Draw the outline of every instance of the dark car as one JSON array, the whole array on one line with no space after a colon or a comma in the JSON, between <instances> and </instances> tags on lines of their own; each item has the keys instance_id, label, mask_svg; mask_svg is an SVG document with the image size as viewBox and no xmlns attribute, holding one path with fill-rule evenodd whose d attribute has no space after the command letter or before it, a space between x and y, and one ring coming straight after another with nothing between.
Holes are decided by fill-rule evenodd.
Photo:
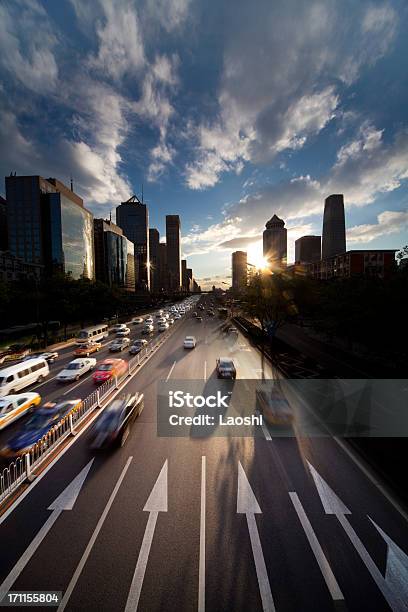
<instances>
[{"instance_id":1,"label":"dark car","mask_svg":"<svg viewBox=\"0 0 408 612\"><path fill-rule=\"evenodd\" d=\"M142 411L144 406L144 398L143 394L136 393L124 395L119 398L114 400L104 411L94 427L91 436L91 447L94 449L101 449L110 448L116 446L123 446L129 435L132 424Z\"/></svg>"},{"instance_id":2,"label":"dark car","mask_svg":"<svg viewBox=\"0 0 408 612\"><path fill-rule=\"evenodd\" d=\"M110 344L109 349L110 352L119 352L121 351L130 345L130 341L128 338L124 337L122 338L118 338L116 339Z\"/></svg>"},{"instance_id":3,"label":"dark car","mask_svg":"<svg viewBox=\"0 0 408 612\"><path fill-rule=\"evenodd\" d=\"M143 339L136 339L133 344L129 349L129 353L134 355L139 353L142 349L146 347L148 343L147 340Z\"/></svg>"},{"instance_id":4,"label":"dark car","mask_svg":"<svg viewBox=\"0 0 408 612\"><path fill-rule=\"evenodd\" d=\"M71 411L77 408L81 405L81 399L68 400L63 398L54 402L48 402L34 412L33 416L26 422L22 429L9 439L6 445L1 452L2 456L8 457L12 457L24 454L35 444L53 427Z\"/></svg>"},{"instance_id":5,"label":"dark car","mask_svg":"<svg viewBox=\"0 0 408 612\"><path fill-rule=\"evenodd\" d=\"M221 357L216 360L216 367L217 377L219 378L236 379L236 369L234 363L232 359L227 357Z\"/></svg>"},{"instance_id":6,"label":"dark car","mask_svg":"<svg viewBox=\"0 0 408 612\"><path fill-rule=\"evenodd\" d=\"M202 322L202 318L201 316L197 316L196 319L196 321L200 323Z\"/></svg>"}]
</instances>

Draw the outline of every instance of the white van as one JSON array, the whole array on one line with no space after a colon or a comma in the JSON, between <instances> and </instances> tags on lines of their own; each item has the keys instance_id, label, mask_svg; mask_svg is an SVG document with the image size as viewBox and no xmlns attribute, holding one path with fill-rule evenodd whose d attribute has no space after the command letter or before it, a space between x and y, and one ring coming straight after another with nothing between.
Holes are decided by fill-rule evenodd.
<instances>
[{"instance_id":1,"label":"white van","mask_svg":"<svg viewBox=\"0 0 408 612\"><path fill-rule=\"evenodd\" d=\"M49 373L49 367L47 361L43 358L39 357L25 360L25 361L12 365L0 370L0 396L16 393L18 391L34 383L42 381Z\"/></svg>"}]
</instances>

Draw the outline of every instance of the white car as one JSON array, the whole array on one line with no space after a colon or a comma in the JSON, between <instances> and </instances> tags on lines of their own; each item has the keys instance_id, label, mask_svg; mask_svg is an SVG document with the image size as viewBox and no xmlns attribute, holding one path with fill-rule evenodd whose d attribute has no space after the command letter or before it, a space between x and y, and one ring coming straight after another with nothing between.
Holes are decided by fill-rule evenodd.
<instances>
[{"instance_id":1,"label":"white car","mask_svg":"<svg viewBox=\"0 0 408 612\"><path fill-rule=\"evenodd\" d=\"M136 318L132 319L132 324L134 325L138 324L142 324L143 322L143 318L141 317L134 317Z\"/></svg>"},{"instance_id":2,"label":"white car","mask_svg":"<svg viewBox=\"0 0 408 612\"><path fill-rule=\"evenodd\" d=\"M125 327L120 330L116 332L116 336L119 338L127 336L130 334L130 328L126 327Z\"/></svg>"},{"instance_id":3,"label":"white car","mask_svg":"<svg viewBox=\"0 0 408 612\"><path fill-rule=\"evenodd\" d=\"M163 332L167 330L169 328L169 324L166 322L164 322L159 324L158 329L159 332Z\"/></svg>"},{"instance_id":4,"label":"white car","mask_svg":"<svg viewBox=\"0 0 408 612\"><path fill-rule=\"evenodd\" d=\"M183 343L184 348L195 348L196 346L196 338L193 336L186 336Z\"/></svg>"},{"instance_id":5,"label":"white car","mask_svg":"<svg viewBox=\"0 0 408 612\"><path fill-rule=\"evenodd\" d=\"M152 317L150 316L149 316L144 319L145 324L153 324L153 322L154 322Z\"/></svg>"},{"instance_id":6,"label":"white car","mask_svg":"<svg viewBox=\"0 0 408 612\"><path fill-rule=\"evenodd\" d=\"M143 327L142 333L146 335L152 333L154 330L154 326L151 324L145 324L144 329Z\"/></svg>"},{"instance_id":7,"label":"white car","mask_svg":"<svg viewBox=\"0 0 408 612\"><path fill-rule=\"evenodd\" d=\"M174 320L173 316L168 319L168 323L169 325L173 325L175 321Z\"/></svg>"},{"instance_id":8,"label":"white car","mask_svg":"<svg viewBox=\"0 0 408 612\"><path fill-rule=\"evenodd\" d=\"M79 358L70 362L66 368L60 372L57 376L57 380L63 382L68 382L78 380L81 376L90 371L93 370L97 362L95 358Z\"/></svg>"},{"instance_id":9,"label":"white car","mask_svg":"<svg viewBox=\"0 0 408 612\"><path fill-rule=\"evenodd\" d=\"M128 329L126 324L116 324L113 328L113 332L117 333L125 329Z\"/></svg>"},{"instance_id":10,"label":"white car","mask_svg":"<svg viewBox=\"0 0 408 612\"><path fill-rule=\"evenodd\" d=\"M41 396L38 393L32 392L18 394L5 396L0 398L0 430L1 430L39 405L41 400Z\"/></svg>"},{"instance_id":11,"label":"white car","mask_svg":"<svg viewBox=\"0 0 408 612\"><path fill-rule=\"evenodd\" d=\"M181 314L177 313L174 315L174 320L178 320L181 319Z\"/></svg>"},{"instance_id":12,"label":"white car","mask_svg":"<svg viewBox=\"0 0 408 612\"><path fill-rule=\"evenodd\" d=\"M164 311L163 316L166 320L169 319L169 313L167 312L165 312Z\"/></svg>"}]
</instances>

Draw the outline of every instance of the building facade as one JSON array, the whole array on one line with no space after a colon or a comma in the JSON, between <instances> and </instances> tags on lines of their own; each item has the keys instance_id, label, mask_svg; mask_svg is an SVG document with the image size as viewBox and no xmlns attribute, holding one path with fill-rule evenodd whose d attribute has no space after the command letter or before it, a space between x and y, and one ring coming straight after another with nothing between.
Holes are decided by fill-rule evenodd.
<instances>
[{"instance_id":1,"label":"building facade","mask_svg":"<svg viewBox=\"0 0 408 612\"><path fill-rule=\"evenodd\" d=\"M179 215L166 215L166 234L167 256L168 286L168 290L177 292L181 290L181 285L182 281L181 276L181 227Z\"/></svg>"},{"instance_id":2,"label":"building facade","mask_svg":"<svg viewBox=\"0 0 408 612\"><path fill-rule=\"evenodd\" d=\"M382 278L386 278L394 270L396 265L395 256L396 250L351 250L346 252L320 261L307 266L307 272L309 276L319 280L327 280L333 278L349 278L353 276L365 276Z\"/></svg>"},{"instance_id":3,"label":"building facade","mask_svg":"<svg viewBox=\"0 0 408 612\"><path fill-rule=\"evenodd\" d=\"M334 194L327 197L325 201L323 220L322 245L322 259L326 259L342 253L346 253L346 239L345 222L344 199L342 194Z\"/></svg>"},{"instance_id":4,"label":"building facade","mask_svg":"<svg viewBox=\"0 0 408 612\"><path fill-rule=\"evenodd\" d=\"M168 288L168 284L167 261L167 246L165 242L159 242L159 263L158 261L159 276L160 292L166 291Z\"/></svg>"},{"instance_id":5,"label":"building facade","mask_svg":"<svg viewBox=\"0 0 408 612\"><path fill-rule=\"evenodd\" d=\"M0 195L0 251L8 251L8 231L7 226L8 228L7 219L7 203L5 199Z\"/></svg>"},{"instance_id":6,"label":"building facade","mask_svg":"<svg viewBox=\"0 0 408 612\"><path fill-rule=\"evenodd\" d=\"M246 287L248 282L247 267L247 253L244 251L237 251L232 253L232 287L234 291L239 291Z\"/></svg>"},{"instance_id":7,"label":"building facade","mask_svg":"<svg viewBox=\"0 0 408 612\"><path fill-rule=\"evenodd\" d=\"M43 266L47 274L58 272L66 273L76 279L83 277L94 279L93 224L93 215L84 208L82 199L58 180L53 178L45 179L39 176L11 176L6 178L7 218L9 251L16 257L26 262Z\"/></svg>"},{"instance_id":8,"label":"building facade","mask_svg":"<svg viewBox=\"0 0 408 612\"><path fill-rule=\"evenodd\" d=\"M320 261L321 257L321 236L308 235L310 236L303 236L295 241L295 263L312 263Z\"/></svg>"},{"instance_id":9,"label":"building facade","mask_svg":"<svg viewBox=\"0 0 408 612\"><path fill-rule=\"evenodd\" d=\"M16 257L7 251L0 251L0 279L5 282L36 280L40 280L43 274L44 270L42 265L24 262L24 261Z\"/></svg>"},{"instance_id":10,"label":"building facade","mask_svg":"<svg viewBox=\"0 0 408 612\"><path fill-rule=\"evenodd\" d=\"M116 225L109 220L99 219L94 219L95 268L96 279L111 286L114 285L134 293L136 285L136 270L133 243L124 236L122 230Z\"/></svg>"},{"instance_id":11,"label":"building facade","mask_svg":"<svg viewBox=\"0 0 408 612\"><path fill-rule=\"evenodd\" d=\"M160 236L159 231L155 228L149 228L149 243L150 265L150 285L151 291L156 293L160 291L160 285L159 262L159 252Z\"/></svg>"},{"instance_id":12,"label":"building facade","mask_svg":"<svg viewBox=\"0 0 408 612\"><path fill-rule=\"evenodd\" d=\"M147 206L134 195L127 201L120 204L116 209L116 223L122 229L124 234L130 241L134 243L134 249L136 265L138 269L136 274L138 290L147 291L150 289L150 268L149 245L149 223L148 210Z\"/></svg>"},{"instance_id":13,"label":"building facade","mask_svg":"<svg viewBox=\"0 0 408 612\"><path fill-rule=\"evenodd\" d=\"M280 271L286 267L287 259L287 232L284 221L275 214L266 224L266 228L263 233L263 256L268 261L269 267L272 271Z\"/></svg>"}]
</instances>

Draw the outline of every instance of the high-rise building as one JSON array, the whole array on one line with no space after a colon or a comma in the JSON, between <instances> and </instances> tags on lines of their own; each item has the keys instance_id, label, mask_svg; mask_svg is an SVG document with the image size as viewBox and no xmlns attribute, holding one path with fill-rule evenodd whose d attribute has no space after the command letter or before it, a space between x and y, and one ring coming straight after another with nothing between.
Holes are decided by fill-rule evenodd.
<instances>
[{"instance_id":1,"label":"high-rise building","mask_svg":"<svg viewBox=\"0 0 408 612\"><path fill-rule=\"evenodd\" d=\"M247 253L244 251L237 251L232 253L232 287L234 291L239 291L243 289L247 284Z\"/></svg>"},{"instance_id":2,"label":"high-rise building","mask_svg":"<svg viewBox=\"0 0 408 612\"><path fill-rule=\"evenodd\" d=\"M168 287L170 291L179 291L181 287L181 232L180 219L179 215L166 215L166 233L167 255Z\"/></svg>"},{"instance_id":3,"label":"high-rise building","mask_svg":"<svg viewBox=\"0 0 408 612\"><path fill-rule=\"evenodd\" d=\"M187 260L183 259L184 260L181 260L182 283L182 287L183 291L188 291L189 289L189 280L187 274Z\"/></svg>"},{"instance_id":4,"label":"high-rise building","mask_svg":"<svg viewBox=\"0 0 408 612\"><path fill-rule=\"evenodd\" d=\"M160 291L163 291L167 290L168 286L167 259L167 246L165 242L160 242L159 245L159 263L158 261L159 277Z\"/></svg>"},{"instance_id":5,"label":"high-rise building","mask_svg":"<svg viewBox=\"0 0 408 612\"><path fill-rule=\"evenodd\" d=\"M325 199L322 240L322 260L346 252L346 241L345 222L344 203L343 194L334 194L329 196Z\"/></svg>"},{"instance_id":6,"label":"high-rise building","mask_svg":"<svg viewBox=\"0 0 408 612\"><path fill-rule=\"evenodd\" d=\"M188 286L187 291L192 291L193 283L193 272L192 268L187 268L186 271L187 280Z\"/></svg>"},{"instance_id":7,"label":"high-rise building","mask_svg":"<svg viewBox=\"0 0 408 612\"><path fill-rule=\"evenodd\" d=\"M155 228L149 228L149 245L150 267L150 286L152 291L156 292L160 291L159 259L159 250L160 236L159 231Z\"/></svg>"},{"instance_id":8,"label":"high-rise building","mask_svg":"<svg viewBox=\"0 0 408 612\"><path fill-rule=\"evenodd\" d=\"M134 292L136 284L135 269L134 244L123 235L123 230L109 220L99 219L94 219L95 268L96 279L111 286L115 285L128 291Z\"/></svg>"},{"instance_id":9,"label":"high-rise building","mask_svg":"<svg viewBox=\"0 0 408 612\"><path fill-rule=\"evenodd\" d=\"M319 261L321 258L321 236L310 235L308 236L303 236L295 241L295 263L313 263Z\"/></svg>"},{"instance_id":10,"label":"high-rise building","mask_svg":"<svg viewBox=\"0 0 408 612\"><path fill-rule=\"evenodd\" d=\"M57 179L45 179L40 176L11 176L6 178L7 217L9 250L12 254L26 262L44 266L47 274L58 271L68 274L76 279L83 277L94 279L93 215L84 208L82 199Z\"/></svg>"},{"instance_id":11,"label":"high-rise building","mask_svg":"<svg viewBox=\"0 0 408 612\"><path fill-rule=\"evenodd\" d=\"M266 228L263 233L263 255L269 264L269 268L273 271L279 271L286 267L287 259L287 232L284 221L275 214L266 224Z\"/></svg>"},{"instance_id":12,"label":"high-rise building","mask_svg":"<svg viewBox=\"0 0 408 612\"><path fill-rule=\"evenodd\" d=\"M116 209L116 223L122 229L125 236L134 243L136 264L138 269L136 276L137 278L137 289L146 291L150 289L150 270L149 247L149 226L148 207L134 195L129 200L120 204Z\"/></svg>"},{"instance_id":13,"label":"high-rise building","mask_svg":"<svg viewBox=\"0 0 408 612\"><path fill-rule=\"evenodd\" d=\"M7 219L7 203L5 199L0 195L0 251L8 251L8 240Z\"/></svg>"}]
</instances>

